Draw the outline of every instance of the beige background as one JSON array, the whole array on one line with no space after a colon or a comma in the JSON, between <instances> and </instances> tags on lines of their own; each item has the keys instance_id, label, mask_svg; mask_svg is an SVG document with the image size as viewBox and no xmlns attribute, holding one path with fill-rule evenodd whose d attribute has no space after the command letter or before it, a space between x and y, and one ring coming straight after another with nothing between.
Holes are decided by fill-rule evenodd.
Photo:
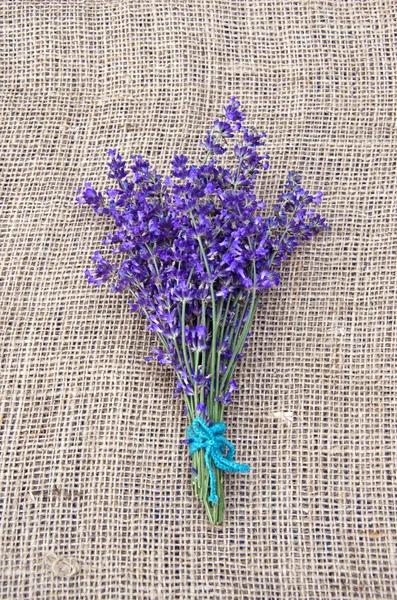
<instances>
[{"instance_id":1,"label":"beige background","mask_svg":"<svg viewBox=\"0 0 397 600\"><path fill-rule=\"evenodd\" d=\"M185 600L396 599L396 402L397 282L396 163L396 5L394 1L154 1L1 1L1 288L2 370L0 386L2 447L1 598ZM253 340L238 374L240 390L228 412L228 436L237 444L237 459L252 464L250 475L228 475L226 524L212 529L190 489L181 402L172 399L173 373L143 361L153 342L139 317L129 315L125 298L87 285L83 275L109 224L73 202L77 187L87 180L106 186L106 149L116 146L123 154L143 153L162 170L176 151L198 156L197 141L227 98L234 93L240 98L252 123L267 131L271 170L259 181L258 194L271 203L277 198L288 169L299 169L312 190L324 189L323 211L334 228L300 250L284 269L282 287L266 296L255 323Z\"/></svg>"}]
</instances>

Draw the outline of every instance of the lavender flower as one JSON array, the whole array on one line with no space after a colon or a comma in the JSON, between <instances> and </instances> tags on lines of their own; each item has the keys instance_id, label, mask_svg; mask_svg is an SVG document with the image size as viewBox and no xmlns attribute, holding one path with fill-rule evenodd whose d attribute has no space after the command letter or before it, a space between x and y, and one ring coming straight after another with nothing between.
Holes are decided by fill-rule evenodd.
<instances>
[{"instance_id":1,"label":"lavender flower","mask_svg":"<svg viewBox=\"0 0 397 600\"><path fill-rule=\"evenodd\" d=\"M229 405L237 386L233 376L237 362L243 355L256 309L263 291L279 285L281 264L304 242L329 226L316 210L322 199L322 191L312 195L301 186L301 176L290 171L285 187L270 217L263 217L264 202L258 199L254 191L257 175L269 168L268 155L262 151L266 136L242 124L245 118L238 101L232 97L201 143L204 154L201 164L191 164L187 155L175 155L171 162L171 174L164 177L156 172L141 155L133 156L129 167L115 149L109 151L109 177L115 185L102 195L87 182L76 200L114 221L114 229L103 241L103 245L112 247L113 259L109 263L99 251L93 254L94 269L85 271L89 282L98 285L109 283L111 291L128 293L131 312L138 312L148 320L148 329L158 335L160 347L153 350L151 359L174 368L177 378L176 395L183 394L190 424L199 415L211 423L221 422L225 405ZM231 166L222 166L219 161L227 152ZM200 486L203 481L200 466L196 461Z\"/></svg>"}]
</instances>

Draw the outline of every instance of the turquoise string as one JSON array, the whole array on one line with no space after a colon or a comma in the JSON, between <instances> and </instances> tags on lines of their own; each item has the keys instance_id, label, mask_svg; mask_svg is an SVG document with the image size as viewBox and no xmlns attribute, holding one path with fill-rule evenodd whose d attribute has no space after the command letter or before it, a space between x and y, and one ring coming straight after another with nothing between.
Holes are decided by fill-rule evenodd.
<instances>
[{"instance_id":1,"label":"turquoise string","mask_svg":"<svg viewBox=\"0 0 397 600\"><path fill-rule=\"evenodd\" d=\"M223 436L226 430L226 424L221 422L209 425L202 418L197 417L187 429L187 437L190 441L190 455L201 449L205 449L205 462L209 472L210 482L210 489L209 502L218 503L218 497L216 493L216 479L213 464L219 469L228 472L248 472L250 469L249 465L240 464L232 461L235 453L234 445ZM224 451L227 451L225 456Z\"/></svg>"}]
</instances>

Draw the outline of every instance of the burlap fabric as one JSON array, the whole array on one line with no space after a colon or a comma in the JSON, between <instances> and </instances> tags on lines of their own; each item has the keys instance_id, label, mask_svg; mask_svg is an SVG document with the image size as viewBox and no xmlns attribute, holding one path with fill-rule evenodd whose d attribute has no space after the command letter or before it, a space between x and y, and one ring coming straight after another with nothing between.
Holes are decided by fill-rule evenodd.
<instances>
[{"instance_id":1,"label":"burlap fabric","mask_svg":"<svg viewBox=\"0 0 397 600\"><path fill-rule=\"evenodd\" d=\"M396 599L396 353L397 331L396 266L396 5L394 1L281 1L235 2L226 0L3 2L1 51L1 189L1 302L2 346L1 407L2 453L1 598L185 600ZM225 526L213 529L190 489L188 452L180 443L186 430L181 401L173 399L173 373L143 362L154 341L139 317L129 315L125 298L87 285L83 273L109 224L73 203L77 187L87 180L106 186L106 149L116 147L125 154L143 153L162 170L174 151L198 155L197 141L225 100L232 95L239 97L251 121L267 132L272 169L259 181L259 194L271 203L279 194L288 169L300 169L309 187L324 190L323 212L334 228L300 250L284 270L282 287L268 295L256 321L249 351L237 374L241 389L227 416L228 434L237 447L237 460L251 463L251 474L226 477L227 512Z\"/></svg>"}]
</instances>

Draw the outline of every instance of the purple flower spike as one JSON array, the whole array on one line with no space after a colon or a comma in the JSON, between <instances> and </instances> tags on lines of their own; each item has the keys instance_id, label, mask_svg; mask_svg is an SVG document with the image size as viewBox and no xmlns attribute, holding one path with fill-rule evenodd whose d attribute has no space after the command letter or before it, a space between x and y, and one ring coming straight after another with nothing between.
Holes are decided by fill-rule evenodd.
<instances>
[{"instance_id":1,"label":"purple flower spike","mask_svg":"<svg viewBox=\"0 0 397 600\"><path fill-rule=\"evenodd\" d=\"M107 282L109 279L114 269L114 266L104 259L100 252L97 251L93 254L92 259L95 264L95 269L91 270L86 269L85 274L89 283L99 286Z\"/></svg>"},{"instance_id":2,"label":"purple flower spike","mask_svg":"<svg viewBox=\"0 0 397 600\"><path fill-rule=\"evenodd\" d=\"M241 126L241 122L244 120L245 116L239 109L240 107L240 102L237 101L235 97L233 97L226 106L223 107L223 113L228 121L235 123L235 128L240 130Z\"/></svg>"}]
</instances>

